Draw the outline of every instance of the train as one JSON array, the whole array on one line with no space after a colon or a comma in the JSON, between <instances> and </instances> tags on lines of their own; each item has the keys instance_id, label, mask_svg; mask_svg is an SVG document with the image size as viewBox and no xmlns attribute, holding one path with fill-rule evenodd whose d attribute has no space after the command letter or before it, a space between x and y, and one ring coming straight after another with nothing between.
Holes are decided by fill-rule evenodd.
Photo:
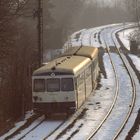
<instances>
[{"instance_id":1,"label":"train","mask_svg":"<svg viewBox=\"0 0 140 140\"><path fill-rule=\"evenodd\" d=\"M80 108L85 101L95 88L97 84L97 78L99 74L98 57L98 48L94 47L84 46L80 47L72 47L60 56L59 57L52 60L45 65L39 68L33 72L32 77L32 96L33 108L35 112L39 113L48 114L48 115L56 113L64 113L71 114L75 112L78 108Z\"/></svg>"}]
</instances>

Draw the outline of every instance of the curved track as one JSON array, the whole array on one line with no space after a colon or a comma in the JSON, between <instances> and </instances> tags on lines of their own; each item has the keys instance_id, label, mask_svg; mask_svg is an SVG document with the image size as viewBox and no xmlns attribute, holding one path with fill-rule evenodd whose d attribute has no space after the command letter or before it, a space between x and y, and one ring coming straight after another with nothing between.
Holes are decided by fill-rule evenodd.
<instances>
[{"instance_id":1,"label":"curved track","mask_svg":"<svg viewBox=\"0 0 140 140\"><path fill-rule=\"evenodd\" d=\"M119 55L122 60L123 63L125 67L126 68L131 80L132 88L132 100L130 106L130 108L126 116L126 119L125 119L120 127L117 132L113 139L116 139L122 131L130 116L132 112L135 105L136 97L136 86L135 81L132 74L130 67L127 62L125 56L124 58L124 54L123 56L122 54L119 49L120 48L115 47L117 48L115 49L117 50ZM114 34L116 32L112 32L112 39L116 47L116 42L116 41L114 38L113 40Z\"/></svg>"},{"instance_id":2,"label":"curved track","mask_svg":"<svg viewBox=\"0 0 140 140\"><path fill-rule=\"evenodd\" d=\"M124 57L120 51L119 48L117 48L115 40L113 37L114 37L114 31L111 32L111 37L114 44L114 46L118 55L120 58L122 62L124 67L126 70L129 76L131 83L132 89L131 93L132 93L131 103L130 101L128 108L128 111L125 116L125 118L123 118L123 122L122 120L119 126L116 130L116 132L115 132L113 137L108 139L117 139L117 138L122 131L130 116L132 111L135 104L136 96L136 88L135 83L133 77L131 73L131 71L129 67L130 67L126 61ZM99 133L98 136L98 138L95 134L95 132L90 133L92 134L87 138L87 140L91 139L95 139L99 138L100 133L100 130L99 128L96 132L98 132ZM110 57L110 59L112 59L109 51L110 51L109 47L106 42L105 37L104 39L105 45L108 51L107 51ZM110 110L109 114L110 113L108 116L111 116L112 115L112 117L116 115L114 113L114 115L110 114L112 113ZM109 117L102 123L103 126L103 123L109 119Z\"/></svg>"}]
</instances>

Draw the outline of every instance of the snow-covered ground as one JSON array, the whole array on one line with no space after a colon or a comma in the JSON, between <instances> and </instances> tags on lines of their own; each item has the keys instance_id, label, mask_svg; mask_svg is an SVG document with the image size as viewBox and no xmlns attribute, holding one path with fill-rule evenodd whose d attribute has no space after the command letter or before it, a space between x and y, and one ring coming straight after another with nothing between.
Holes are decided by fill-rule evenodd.
<instances>
[{"instance_id":1,"label":"snow-covered ground","mask_svg":"<svg viewBox=\"0 0 140 140\"><path fill-rule=\"evenodd\" d=\"M36 127L38 128L34 130L23 138L22 140L42 140L48 135L62 123L62 121L56 120L57 121L53 120L51 121L46 121L42 123L39 127ZM18 138L17 136L14 138L10 140L16 140L20 138L21 137ZM24 132L21 133L25 133L25 129Z\"/></svg>"},{"instance_id":2,"label":"snow-covered ground","mask_svg":"<svg viewBox=\"0 0 140 140\"><path fill-rule=\"evenodd\" d=\"M101 47L101 45L99 41L98 35L100 31L101 31L105 28L116 26L120 26L124 24L120 23L116 23L118 24L112 24L101 26L88 29L84 29L77 32L76 32L69 37L69 40L65 43L63 47L64 49L68 49L69 47L76 46L90 46ZM78 37L77 39L77 35L78 33ZM96 33L96 37L95 35Z\"/></svg>"},{"instance_id":3,"label":"snow-covered ground","mask_svg":"<svg viewBox=\"0 0 140 140\"><path fill-rule=\"evenodd\" d=\"M135 106L133 110L133 112L130 119L129 120L127 124L124 129L124 133L121 134L119 138L120 140L125 138L127 134L127 130L128 128L131 129L131 127L132 127L135 120L138 114L138 110L140 109L140 94L137 94L136 97L136 101ZM128 29L119 33L119 37L125 47L129 50L130 50L129 37L128 39L129 35L137 28L132 28L134 29ZM137 56L133 54L134 55L130 54L129 55L129 56L131 59L136 68L139 72L140 75L140 58ZM139 140L140 138L140 131L138 127L137 132L133 137L132 139L135 140ZM136 78L135 79L137 87L137 93L140 93L139 82L135 74L132 75Z\"/></svg>"},{"instance_id":4,"label":"snow-covered ground","mask_svg":"<svg viewBox=\"0 0 140 140\"><path fill-rule=\"evenodd\" d=\"M135 65L137 69L137 71L138 69L140 73L140 58L135 55L130 54L129 56L130 56L133 61L133 62Z\"/></svg>"},{"instance_id":5,"label":"snow-covered ground","mask_svg":"<svg viewBox=\"0 0 140 140\"><path fill-rule=\"evenodd\" d=\"M124 45L129 51L130 49L130 35L133 31L137 29L138 28L132 28L134 29L129 29L122 31L118 33L120 39Z\"/></svg>"},{"instance_id":6,"label":"snow-covered ground","mask_svg":"<svg viewBox=\"0 0 140 140\"><path fill-rule=\"evenodd\" d=\"M136 67L139 72L140 75L140 58L134 55L129 55ZM140 128L139 130L140 125L137 130L137 133L134 135L133 140L139 140L140 138ZM139 97L137 100L137 112L140 108L140 95L138 95ZM139 92L137 93L140 93L140 89Z\"/></svg>"},{"instance_id":7,"label":"snow-covered ground","mask_svg":"<svg viewBox=\"0 0 140 140\"><path fill-rule=\"evenodd\" d=\"M23 119L24 120L16 123L15 122L15 127L8 131L7 133L0 137L0 140L3 140L7 137L12 134L21 127L28 121L26 120L30 118L34 115L33 111L28 111L27 113L26 111L25 118Z\"/></svg>"}]
</instances>

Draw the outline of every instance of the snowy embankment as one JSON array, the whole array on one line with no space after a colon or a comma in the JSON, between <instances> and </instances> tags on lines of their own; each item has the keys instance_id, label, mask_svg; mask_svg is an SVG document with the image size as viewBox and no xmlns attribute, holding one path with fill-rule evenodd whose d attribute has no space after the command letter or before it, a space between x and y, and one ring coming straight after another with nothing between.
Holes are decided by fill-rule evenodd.
<instances>
[{"instance_id":1,"label":"snowy embankment","mask_svg":"<svg viewBox=\"0 0 140 140\"><path fill-rule=\"evenodd\" d=\"M124 30L118 33L119 37L121 41L128 50L130 50L130 39L129 39L131 34L132 34L133 31L137 29L138 28L132 28L134 29L130 29Z\"/></svg>"},{"instance_id":2,"label":"snowy embankment","mask_svg":"<svg viewBox=\"0 0 140 140\"><path fill-rule=\"evenodd\" d=\"M125 48L126 47L129 51L130 49L130 42L129 37L132 32L138 28L134 28L132 29L128 29L124 31L122 31L118 33L119 37L119 38L123 44ZM130 59L131 58L137 69L137 71L138 69L140 73L140 58L138 56L131 54L129 54Z\"/></svg>"},{"instance_id":3,"label":"snowy embankment","mask_svg":"<svg viewBox=\"0 0 140 140\"><path fill-rule=\"evenodd\" d=\"M128 29L124 31L122 31L118 33L119 35L119 37L125 48L126 47L129 51L130 49L130 44L129 37L132 32L138 28L134 28L132 29ZM133 54L129 54L128 56L130 57L137 70L140 76L140 58L137 56ZM133 112L134 112L131 118L133 118L129 121L128 122L128 123L126 127L131 124L131 120L135 118L135 116L139 115L138 114L138 110L140 109L140 105L139 101L140 99L140 95L138 94L137 95L137 99L135 104L136 104ZM136 132L137 131L134 135L132 139L135 140L139 140L140 138L140 129L138 128L137 128ZM137 89L137 93L139 93L140 93L139 89ZM121 140L122 136L123 137L121 134L120 139ZM138 81L138 85L139 87L139 83Z\"/></svg>"},{"instance_id":4,"label":"snowy embankment","mask_svg":"<svg viewBox=\"0 0 140 140\"><path fill-rule=\"evenodd\" d=\"M71 35L68 39L68 41L64 44L63 48L65 49L63 50L70 48L68 47L79 46L92 46L101 47L101 41L100 43L99 33L105 28L116 26L120 26L124 24L121 23L116 23L118 24L112 24L101 26L88 29L84 29L76 32Z\"/></svg>"}]
</instances>

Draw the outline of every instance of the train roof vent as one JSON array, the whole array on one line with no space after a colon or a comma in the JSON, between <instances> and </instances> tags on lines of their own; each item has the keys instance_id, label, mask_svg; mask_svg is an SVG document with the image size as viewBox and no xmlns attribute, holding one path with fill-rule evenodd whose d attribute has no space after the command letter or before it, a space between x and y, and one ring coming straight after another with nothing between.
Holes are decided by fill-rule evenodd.
<instances>
[{"instance_id":1,"label":"train roof vent","mask_svg":"<svg viewBox=\"0 0 140 140\"><path fill-rule=\"evenodd\" d=\"M60 61L62 62L62 63L67 60L66 58Z\"/></svg>"},{"instance_id":2,"label":"train roof vent","mask_svg":"<svg viewBox=\"0 0 140 140\"><path fill-rule=\"evenodd\" d=\"M56 62L56 66L61 64L59 61L57 64Z\"/></svg>"},{"instance_id":3,"label":"train roof vent","mask_svg":"<svg viewBox=\"0 0 140 140\"><path fill-rule=\"evenodd\" d=\"M67 56L67 59L70 59L71 57L72 56Z\"/></svg>"},{"instance_id":4,"label":"train roof vent","mask_svg":"<svg viewBox=\"0 0 140 140\"><path fill-rule=\"evenodd\" d=\"M55 61L55 66L54 66L50 69L54 70L57 68L55 67L61 64L66 61L66 60L71 58L71 56L67 56L67 57L63 59L59 62Z\"/></svg>"}]
</instances>

